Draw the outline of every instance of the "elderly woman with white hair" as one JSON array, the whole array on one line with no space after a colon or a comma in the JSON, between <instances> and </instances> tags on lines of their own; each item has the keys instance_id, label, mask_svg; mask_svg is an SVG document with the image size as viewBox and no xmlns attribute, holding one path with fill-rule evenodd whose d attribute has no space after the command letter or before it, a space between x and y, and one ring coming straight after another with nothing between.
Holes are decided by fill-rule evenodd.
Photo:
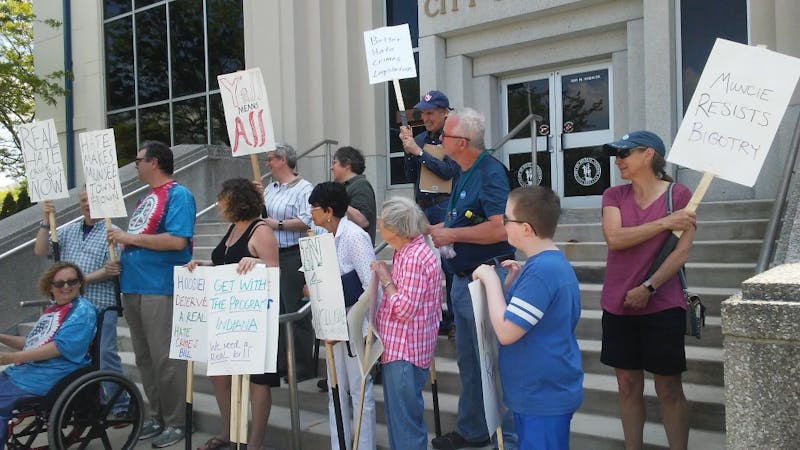
<instances>
[{"instance_id":1,"label":"elderly woman with white hair","mask_svg":"<svg viewBox=\"0 0 800 450\"><path fill-rule=\"evenodd\" d=\"M384 390L384 398L390 449L427 449L427 429L423 419L424 407L422 392L434 354L436 339L441 318L442 284L442 274L438 257L425 240L424 233L428 223L422 211L412 200L404 198L393 198L384 202L378 222L379 231L384 240L395 249L391 272L383 261L372 262L372 269L378 276L383 292L383 297L377 312L377 330L385 348L381 358Z\"/></svg>"}]
</instances>

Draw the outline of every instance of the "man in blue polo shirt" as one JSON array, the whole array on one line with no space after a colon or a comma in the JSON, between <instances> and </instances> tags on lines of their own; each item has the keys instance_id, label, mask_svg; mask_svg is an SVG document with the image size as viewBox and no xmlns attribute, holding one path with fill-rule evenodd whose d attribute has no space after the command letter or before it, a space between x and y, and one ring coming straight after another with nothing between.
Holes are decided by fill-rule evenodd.
<instances>
[{"instance_id":1,"label":"man in blue polo shirt","mask_svg":"<svg viewBox=\"0 0 800 450\"><path fill-rule=\"evenodd\" d=\"M504 166L484 150L485 118L475 110L466 108L450 114L445 124L441 137L445 153L459 164L461 172L453 188L444 223L431 226L430 233L436 246L452 245L456 255L443 261L445 270L453 274L451 293L455 321L457 360L462 388L459 400L456 430L432 440L433 447L442 450L485 446L489 441L483 401L477 338L471 298L468 288L474 269L483 264L495 265L501 280L505 277L506 269L500 267L501 261L514 258L514 249L509 245L503 222L503 214L510 187ZM464 216L468 209L474 215L472 220ZM478 218L486 220L476 224Z\"/></svg>"}]
</instances>

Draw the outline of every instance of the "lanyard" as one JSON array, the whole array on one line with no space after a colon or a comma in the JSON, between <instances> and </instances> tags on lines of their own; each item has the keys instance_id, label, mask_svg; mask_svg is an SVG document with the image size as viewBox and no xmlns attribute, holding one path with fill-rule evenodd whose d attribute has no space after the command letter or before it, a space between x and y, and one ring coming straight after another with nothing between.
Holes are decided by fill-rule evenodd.
<instances>
[{"instance_id":1,"label":"lanyard","mask_svg":"<svg viewBox=\"0 0 800 450\"><path fill-rule=\"evenodd\" d=\"M464 175L460 177L456 184L456 188L451 195L448 206L448 214L452 214L454 210L457 201L462 189L470 178L481 161L486 156L488 152L484 150L479 156L474 163L470 168Z\"/></svg>"}]
</instances>

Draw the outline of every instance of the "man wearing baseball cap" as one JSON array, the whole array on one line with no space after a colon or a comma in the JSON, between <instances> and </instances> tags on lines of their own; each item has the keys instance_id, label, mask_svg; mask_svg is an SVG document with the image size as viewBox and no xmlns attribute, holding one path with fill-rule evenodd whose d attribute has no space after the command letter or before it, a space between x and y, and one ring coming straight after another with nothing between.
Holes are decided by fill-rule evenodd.
<instances>
[{"instance_id":1,"label":"man wearing baseball cap","mask_svg":"<svg viewBox=\"0 0 800 450\"><path fill-rule=\"evenodd\" d=\"M441 134L449 111L451 110L448 97L440 91L432 90L425 94L415 106L421 113L423 123L426 131L419 134L415 137L410 126L402 126L399 135L406 153L404 160L404 171L407 178L414 181L415 200L422 210L431 225L437 224L444 221L448 202L450 197L450 193L436 193L422 192L419 187L421 168L424 166L439 177L445 180L451 180L459 174L459 165L447 155L441 160L424 151L425 144L441 146ZM448 294L448 311L443 314L443 319L440 328L440 334L448 334L452 327L452 310L449 298L449 290L451 275L446 274L446 282Z\"/></svg>"}]
</instances>

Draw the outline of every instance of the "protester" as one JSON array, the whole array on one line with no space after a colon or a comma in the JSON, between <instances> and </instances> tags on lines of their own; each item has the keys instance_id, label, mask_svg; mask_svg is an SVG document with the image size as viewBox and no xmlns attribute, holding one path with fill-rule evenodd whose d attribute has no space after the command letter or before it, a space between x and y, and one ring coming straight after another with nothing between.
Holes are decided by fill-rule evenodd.
<instances>
[{"instance_id":1,"label":"protester","mask_svg":"<svg viewBox=\"0 0 800 450\"><path fill-rule=\"evenodd\" d=\"M278 267L278 251L277 242L272 231L260 217L264 205L262 195L249 180L242 178L234 178L224 182L217 198L217 206L220 217L231 223L225 235L211 253L211 262L192 260L185 266L192 272L196 266L238 264L237 272L243 274L252 270L255 265L260 263L270 267ZM271 387L280 387L280 376L276 373L267 373L259 375L250 375L250 399L252 416L250 434L247 441L249 446L259 449L263 444L271 408ZM231 394L231 376L210 376L221 417L221 435L211 437L199 450L215 450L230 448Z\"/></svg>"},{"instance_id":2,"label":"protester","mask_svg":"<svg viewBox=\"0 0 800 450\"><path fill-rule=\"evenodd\" d=\"M477 339L472 303L468 288L474 269L483 264L495 265L501 279L505 277L506 269L500 266L502 261L514 258L514 249L508 244L502 217L510 188L504 166L484 150L485 118L473 109L468 108L450 114L441 136L445 153L459 164L461 171L448 204L448 211L444 223L430 226L429 231L436 247L451 246L457 256L443 259L445 270L453 274L451 293L456 330L455 337L461 389L455 430L432 440L433 447L440 450L449 450L467 447L480 447L490 443L484 411ZM464 215L469 209L474 218L486 219L478 224ZM504 431L510 432L513 424L503 425Z\"/></svg>"},{"instance_id":3,"label":"protester","mask_svg":"<svg viewBox=\"0 0 800 450\"><path fill-rule=\"evenodd\" d=\"M86 276L85 297L93 304L99 315L106 307L115 306L117 302L116 285L113 278L119 274L115 267L106 267L105 263L110 259L106 225L102 219L92 219L85 185L80 194L80 208L83 216L83 220L67 224L57 231L59 255L52 255L54 259L75 263ZM122 367L117 345L117 332L118 312L112 310L105 313L103 318L99 351L100 357L100 369L122 373ZM49 240L49 215L56 212L51 200L42 201L43 216L34 245L34 255L39 256L51 256L51 246ZM112 408L112 414L116 417L122 418L127 416L129 399L126 394L120 396ZM107 401L110 397L113 386L104 384L103 400ZM122 247L116 246L115 251L118 256Z\"/></svg>"},{"instance_id":4,"label":"protester","mask_svg":"<svg viewBox=\"0 0 800 450\"><path fill-rule=\"evenodd\" d=\"M376 227L376 201L373 187L363 174L365 167L365 160L363 154L358 150L349 146L338 148L334 154L331 169L335 181L344 184L348 194L350 206L348 207L347 214L348 219L367 231L374 246Z\"/></svg>"},{"instance_id":5,"label":"protester","mask_svg":"<svg viewBox=\"0 0 800 450\"><path fill-rule=\"evenodd\" d=\"M298 243L300 238L305 236L312 223L309 209L308 198L313 188L312 184L300 176L296 170L297 156L295 151L290 145L278 144L275 149L267 153L267 163L274 181L263 188L265 208L263 216L266 223L274 232L278 243L279 251L280 283L280 314L296 312L303 306L303 295L302 291L305 281L303 273L298 270L302 265ZM294 345L297 379L300 381L313 378L315 371L316 362L313 357L315 337L310 315L294 323ZM278 357L278 373L286 373L286 354L285 343L280 341ZM260 180L255 180L254 183L260 192L262 188Z\"/></svg>"},{"instance_id":6,"label":"protester","mask_svg":"<svg viewBox=\"0 0 800 450\"><path fill-rule=\"evenodd\" d=\"M186 362L169 358L172 324L173 294L173 267L185 265L191 258L192 251L191 244L195 219L195 203L193 195L187 188L173 180L173 153L166 144L155 141L145 141L138 151L135 163L139 179L150 187L150 191L138 203L130 218L127 232L117 229L108 230L109 242L125 245L120 260L122 270L120 280L125 318L129 326L136 363L142 377L142 382L152 414L143 424L140 439L154 438L151 446L158 448L172 445L184 438L186 375Z\"/></svg>"},{"instance_id":7,"label":"protester","mask_svg":"<svg viewBox=\"0 0 800 450\"><path fill-rule=\"evenodd\" d=\"M333 234L344 291L345 304L348 309L358 300L359 296L368 286L371 276L370 264L375 258L369 235L345 216L349 203L346 189L342 184L334 182L327 182L316 185L310 196L311 213L314 224ZM344 438L348 446L353 442L353 432L358 417L360 389L362 378L361 362L354 346L350 343L357 339L364 339L365 333L363 327L355 330L349 329L350 342L338 342L333 345L333 356L335 362L342 417L344 426ZM362 417L358 448L367 450L376 448L375 437L376 418L375 413L375 404L372 391L373 386L371 374L366 375ZM329 390L329 414L331 445L332 450L339 450L339 442L332 395Z\"/></svg>"},{"instance_id":8,"label":"protester","mask_svg":"<svg viewBox=\"0 0 800 450\"><path fill-rule=\"evenodd\" d=\"M445 94L439 91L433 90L424 95L414 107L421 112L422 120L426 131L414 137L410 126L401 127L399 135L406 153L404 160L404 172L407 180L413 180L415 199L431 225L444 222L450 193L424 192L420 189L421 168L425 167L438 177L444 180L453 180L460 172L459 166L453 159L446 155L440 159L424 151L425 145L441 146L441 134L450 109L449 100ZM440 333L448 334L454 337L452 303L449 293L452 282L452 274L445 273L447 301L447 311L443 313L443 320L440 326Z\"/></svg>"},{"instance_id":9,"label":"protester","mask_svg":"<svg viewBox=\"0 0 800 450\"><path fill-rule=\"evenodd\" d=\"M571 265L553 242L560 211L560 201L551 189L539 186L517 188L509 195L504 220L509 242L527 256L524 267L515 261L508 260L501 264L509 270L505 283L506 294L493 267L483 264L474 271L473 278L482 282L485 287L490 319L500 344L498 360L505 404L513 413L520 450L546 449L551 450L569 450L570 419L583 401L581 355L575 334L581 308L578 280Z\"/></svg>"},{"instance_id":10,"label":"protester","mask_svg":"<svg viewBox=\"0 0 800 450\"><path fill-rule=\"evenodd\" d=\"M422 212L414 202L405 198L393 198L384 203L378 224L382 238L394 249L391 274L384 261L376 261L371 265L381 284L383 295L376 317L378 334L384 343L384 351L381 358L383 377L385 410L390 449L399 450L427 449L427 430L424 420L424 405L422 392L434 354L439 323L441 319L442 274L436 254L425 241L424 235L427 222Z\"/></svg>"},{"instance_id":11,"label":"protester","mask_svg":"<svg viewBox=\"0 0 800 450\"><path fill-rule=\"evenodd\" d=\"M78 266L69 262L56 262L43 273L38 282L38 289L41 294L50 298L53 303L46 308L26 337L0 334L0 343L15 350L9 353L0 352L0 365L9 365L0 375L0 450L4 449L7 437L7 425L16 401L23 398L46 395L60 379L77 370L90 364L89 346L95 334L97 317L95 308L84 296L86 281Z\"/></svg>"},{"instance_id":12,"label":"protester","mask_svg":"<svg viewBox=\"0 0 800 450\"><path fill-rule=\"evenodd\" d=\"M685 302L677 273L688 258L695 232L696 214L685 209L692 194L684 185L676 184L673 191L674 213L667 215L666 193L672 180L665 172L665 146L658 136L648 131L636 131L625 135L622 139L604 146L607 153L615 158L622 179L632 182L607 189L603 194L602 227L609 250L601 298L603 330L601 360L604 364L614 367L619 390L619 402L626 449L642 448L645 417L644 390L644 370L653 373L656 393L661 405L661 414L670 448L674 450L688 448L688 405L682 389L681 374L686 368L684 345L685 317ZM683 231L675 249L650 278L645 279L649 268L672 231Z\"/></svg>"}]
</instances>

